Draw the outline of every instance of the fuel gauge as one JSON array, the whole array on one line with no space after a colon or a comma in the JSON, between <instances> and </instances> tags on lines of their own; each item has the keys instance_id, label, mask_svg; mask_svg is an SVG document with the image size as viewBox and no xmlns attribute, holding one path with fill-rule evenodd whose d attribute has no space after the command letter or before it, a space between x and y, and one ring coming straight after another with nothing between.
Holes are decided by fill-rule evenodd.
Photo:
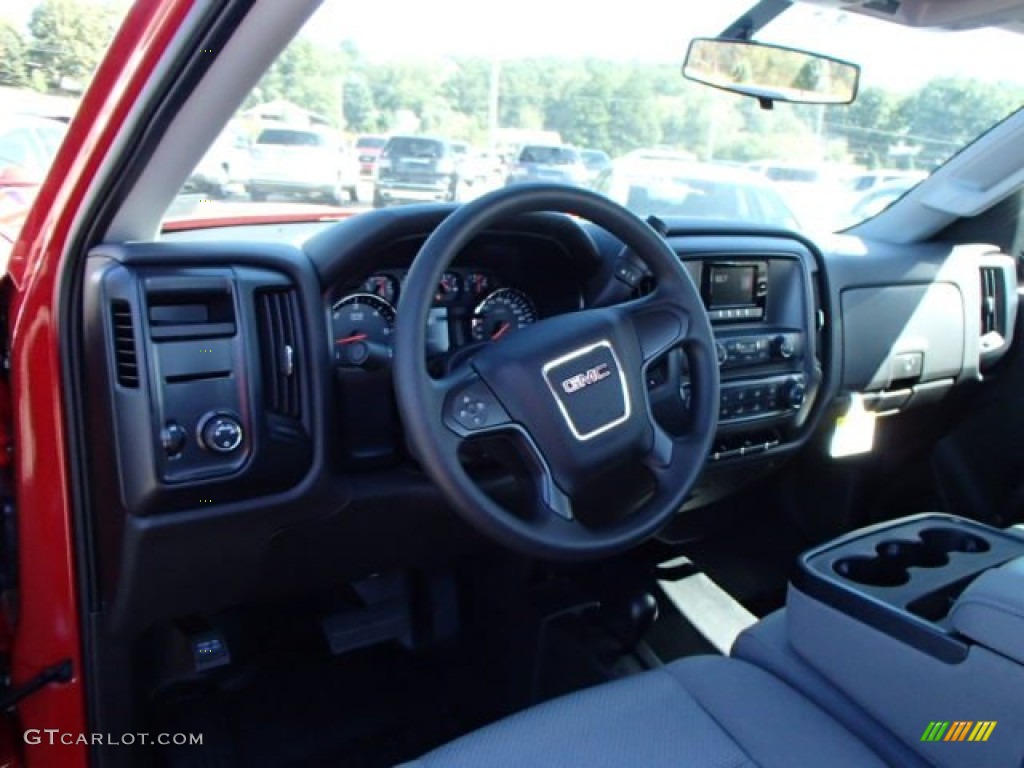
<instances>
[{"instance_id":1,"label":"fuel gauge","mask_svg":"<svg viewBox=\"0 0 1024 768\"><path fill-rule=\"evenodd\" d=\"M490 293L492 285L490 277L483 273L476 272L469 274L466 280L467 290L475 297L483 297Z\"/></svg>"},{"instance_id":2,"label":"fuel gauge","mask_svg":"<svg viewBox=\"0 0 1024 768\"><path fill-rule=\"evenodd\" d=\"M398 293L398 281L393 276L385 274L375 274L370 277L363 283L361 287L364 292L378 297L383 299L390 304L394 304Z\"/></svg>"},{"instance_id":3,"label":"fuel gauge","mask_svg":"<svg viewBox=\"0 0 1024 768\"><path fill-rule=\"evenodd\" d=\"M436 303L450 303L456 301L460 296L462 292L462 280L458 273L452 272L445 272L440 280L435 298Z\"/></svg>"}]
</instances>

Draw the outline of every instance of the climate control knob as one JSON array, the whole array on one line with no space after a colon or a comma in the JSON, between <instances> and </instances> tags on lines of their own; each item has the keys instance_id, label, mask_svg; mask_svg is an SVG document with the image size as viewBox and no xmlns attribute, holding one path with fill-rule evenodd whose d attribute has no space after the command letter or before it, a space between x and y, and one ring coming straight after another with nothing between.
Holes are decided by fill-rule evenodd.
<instances>
[{"instance_id":1,"label":"climate control knob","mask_svg":"<svg viewBox=\"0 0 1024 768\"><path fill-rule=\"evenodd\" d=\"M792 339L784 335L777 335L772 343L773 351L776 356L782 359L789 359L793 357L796 351L795 345Z\"/></svg>"},{"instance_id":2,"label":"climate control knob","mask_svg":"<svg viewBox=\"0 0 1024 768\"><path fill-rule=\"evenodd\" d=\"M238 419L230 414L220 413L212 413L202 419L198 429L199 442L202 447L212 452L222 454L228 454L233 452L241 446L244 436L243 429Z\"/></svg>"},{"instance_id":3,"label":"climate control knob","mask_svg":"<svg viewBox=\"0 0 1024 768\"><path fill-rule=\"evenodd\" d=\"M806 388L802 381L795 379L783 385L782 391L782 401L784 405L794 410L800 409L804 404L806 397Z\"/></svg>"}]
</instances>

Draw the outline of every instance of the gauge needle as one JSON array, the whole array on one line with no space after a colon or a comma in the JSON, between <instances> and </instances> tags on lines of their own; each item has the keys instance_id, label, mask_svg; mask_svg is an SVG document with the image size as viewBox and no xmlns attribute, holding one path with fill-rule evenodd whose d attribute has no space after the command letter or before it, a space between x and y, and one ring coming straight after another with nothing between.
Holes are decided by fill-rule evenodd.
<instances>
[{"instance_id":1,"label":"gauge needle","mask_svg":"<svg viewBox=\"0 0 1024 768\"><path fill-rule=\"evenodd\" d=\"M510 329L511 325L509 322L504 322L499 328L496 332L491 335L491 339L495 341L499 339Z\"/></svg>"},{"instance_id":2,"label":"gauge needle","mask_svg":"<svg viewBox=\"0 0 1024 768\"><path fill-rule=\"evenodd\" d=\"M358 333L347 337L339 339L335 342L338 344L348 344L357 342L365 340L368 338L368 335L364 333Z\"/></svg>"}]
</instances>

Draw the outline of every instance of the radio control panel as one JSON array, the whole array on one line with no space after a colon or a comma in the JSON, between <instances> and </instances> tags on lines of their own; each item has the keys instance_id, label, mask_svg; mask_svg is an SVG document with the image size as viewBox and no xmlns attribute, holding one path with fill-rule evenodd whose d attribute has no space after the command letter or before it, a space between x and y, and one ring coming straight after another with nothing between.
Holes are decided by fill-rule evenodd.
<instances>
[{"instance_id":1,"label":"radio control panel","mask_svg":"<svg viewBox=\"0 0 1024 768\"><path fill-rule=\"evenodd\" d=\"M803 334L798 332L783 332L736 337L720 338L716 343L716 352L720 369L727 370L768 364L774 362L797 361L803 358Z\"/></svg>"},{"instance_id":2,"label":"radio control panel","mask_svg":"<svg viewBox=\"0 0 1024 768\"><path fill-rule=\"evenodd\" d=\"M680 241L677 246L692 279L699 287L714 335L720 382L718 429L710 460L726 463L756 456L775 457L804 437L821 383L821 365L815 321L817 306L811 269L813 258L791 251L704 250L708 242ZM681 392L684 408L690 408L688 364L684 360Z\"/></svg>"}]
</instances>

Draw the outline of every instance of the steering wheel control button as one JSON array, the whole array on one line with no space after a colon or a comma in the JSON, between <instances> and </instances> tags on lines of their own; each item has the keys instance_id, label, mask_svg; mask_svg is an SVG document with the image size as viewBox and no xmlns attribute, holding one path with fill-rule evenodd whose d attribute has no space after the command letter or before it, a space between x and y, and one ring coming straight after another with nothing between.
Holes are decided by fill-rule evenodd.
<instances>
[{"instance_id":1,"label":"steering wheel control button","mask_svg":"<svg viewBox=\"0 0 1024 768\"><path fill-rule=\"evenodd\" d=\"M610 341L603 340L550 361L543 366L543 375L561 413L574 437L580 441L589 440L622 424L630 418L632 407L625 374Z\"/></svg>"},{"instance_id":2,"label":"steering wheel control button","mask_svg":"<svg viewBox=\"0 0 1024 768\"><path fill-rule=\"evenodd\" d=\"M508 421L509 417L486 385L481 382L475 382L459 390L450 397L447 410L451 419L466 431L476 431L499 425Z\"/></svg>"},{"instance_id":3,"label":"steering wheel control button","mask_svg":"<svg viewBox=\"0 0 1024 768\"><path fill-rule=\"evenodd\" d=\"M198 431L200 446L212 452L222 454L228 454L237 450L242 444L244 435L242 426L237 418L229 414L215 413L207 416L200 423Z\"/></svg>"},{"instance_id":4,"label":"steering wheel control button","mask_svg":"<svg viewBox=\"0 0 1024 768\"><path fill-rule=\"evenodd\" d=\"M160 438L162 447L166 455L170 458L176 458L180 456L184 449L187 442L187 431L175 422L169 422L161 431Z\"/></svg>"},{"instance_id":5,"label":"steering wheel control button","mask_svg":"<svg viewBox=\"0 0 1024 768\"><path fill-rule=\"evenodd\" d=\"M632 288L636 288L643 279L644 275L643 271L633 263L626 259L622 259L616 264L615 271L616 278L627 285Z\"/></svg>"}]
</instances>

